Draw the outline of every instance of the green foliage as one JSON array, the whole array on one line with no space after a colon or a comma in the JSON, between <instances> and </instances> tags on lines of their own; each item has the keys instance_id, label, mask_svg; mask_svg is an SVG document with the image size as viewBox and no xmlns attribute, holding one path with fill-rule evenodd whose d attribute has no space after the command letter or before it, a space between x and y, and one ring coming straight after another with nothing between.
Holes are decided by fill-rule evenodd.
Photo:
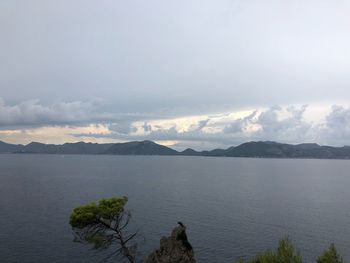
<instances>
[{"instance_id":1,"label":"green foliage","mask_svg":"<svg viewBox=\"0 0 350 263\"><path fill-rule=\"evenodd\" d=\"M104 220L113 220L117 216L124 211L124 207L128 200L129 199L125 196L121 197L114 197L107 199L103 199L98 202L98 204L92 203L75 208L71 214L69 224L74 228L79 228L81 229L85 227L99 223L101 219Z\"/></svg>"},{"instance_id":2,"label":"green foliage","mask_svg":"<svg viewBox=\"0 0 350 263\"><path fill-rule=\"evenodd\" d=\"M317 263L341 263L345 262L343 260L338 253L334 245L335 244L331 244L329 248L323 252L325 253L317 258Z\"/></svg>"},{"instance_id":3,"label":"green foliage","mask_svg":"<svg viewBox=\"0 0 350 263\"><path fill-rule=\"evenodd\" d=\"M254 259L248 261L240 260L239 259L238 263L302 263L301 255L297 252L288 238L280 240L279 245L276 251L271 251L269 250L261 254L257 255ZM332 243L329 248L325 250L323 255L319 256L317 259L317 263L344 263L343 259L340 256L335 247Z\"/></svg>"},{"instance_id":4,"label":"green foliage","mask_svg":"<svg viewBox=\"0 0 350 263\"><path fill-rule=\"evenodd\" d=\"M116 250L110 255L120 254L131 263L136 263L134 247L135 249L137 245L129 245L130 243L137 234L137 232L133 233L127 233L126 228L128 225L132 214L124 208L128 200L126 196L121 197L114 197L107 199L102 199L97 203L95 202L75 208L71 214L69 223L71 225L75 235L75 241L83 243L92 244L95 249L108 249L112 244L116 244Z\"/></svg>"},{"instance_id":5,"label":"green foliage","mask_svg":"<svg viewBox=\"0 0 350 263\"><path fill-rule=\"evenodd\" d=\"M127 224L124 220L129 216L129 213L124 211L124 207L128 200L126 196L122 197L114 197L107 199L101 199L97 204L95 202L78 207L74 209L70 217L70 223L75 233L75 241L91 244L93 245L95 249L104 249L109 247L117 238L115 232L120 230L121 226L120 224L124 222Z\"/></svg>"},{"instance_id":6,"label":"green foliage","mask_svg":"<svg viewBox=\"0 0 350 263\"><path fill-rule=\"evenodd\" d=\"M275 262L297 263L301 263L302 262L300 254L296 251L289 239L284 239L280 241L279 244L277 251L277 259L279 259Z\"/></svg>"},{"instance_id":7,"label":"green foliage","mask_svg":"<svg viewBox=\"0 0 350 263\"><path fill-rule=\"evenodd\" d=\"M96 222L99 211L98 207L96 203L91 203L86 205L75 208L72 213L70 217L70 222L69 222L72 227L78 228L82 228L88 225L92 224Z\"/></svg>"},{"instance_id":8,"label":"green foliage","mask_svg":"<svg viewBox=\"0 0 350 263\"><path fill-rule=\"evenodd\" d=\"M246 263L300 263L302 262L301 257L297 251L294 248L292 244L288 238L284 239L282 239L279 243L279 245L276 252L271 251L267 251L262 254L258 255L255 259L247 261ZM245 261L241 260L240 259L239 263L245 263Z\"/></svg>"},{"instance_id":9,"label":"green foliage","mask_svg":"<svg viewBox=\"0 0 350 263\"><path fill-rule=\"evenodd\" d=\"M126 196L119 198L118 197L114 197L107 199L103 199L99 201L99 206L98 204L100 214L102 218L108 219L111 220L117 215L124 211L124 207L128 200L128 199Z\"/></svg>"}]
</instances>

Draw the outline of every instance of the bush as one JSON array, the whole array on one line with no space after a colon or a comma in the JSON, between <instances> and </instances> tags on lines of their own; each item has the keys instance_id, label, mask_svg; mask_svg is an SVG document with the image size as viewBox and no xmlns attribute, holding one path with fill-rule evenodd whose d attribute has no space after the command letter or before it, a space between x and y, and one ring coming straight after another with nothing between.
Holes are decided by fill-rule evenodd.
<instances>
[{"instance_id":1,"label":"bush","mask_svg":"<svg viewBox=\"0 0 350 263\"><path fill-rule=\"evenodd\" d=\"M248 261L240 260L239 259L238 263L302 263L301 255L297 252L288 238L280 240L277 250L275 251L268 250L261 254L259 254L253 259ZM334 244L331 244L329 248L325 250L323 254L317 258L317 263L344 263L343 259L338 253L336 249Z\"/></svg>"},{"instance_id":2,"label":"bush","mask_svg":"<svg viewBox=\"0 0 350 263\"><path fill-rule=\"evenodd\" d=\"M255 259L247 261L246 263L301 263L302 261L300 254L296 251L290 240L287 238L279 241L279 244L276 252L268 250L262 254L257 255ZM245 263L245 261L241 260L240 259L239 263Z\"/></svg>"},{"instance_id":3,"label":"bush","mask_svg":"<svg viewBox=\"0 0 350 263\"><path fill-rule=\"evenodd\" d=\"M323 252L325 253L317 258L317 263L344 263L343 259L341 258L336 249L334 244L331 244L329 248Z\"/></svg>"}]
</instances>

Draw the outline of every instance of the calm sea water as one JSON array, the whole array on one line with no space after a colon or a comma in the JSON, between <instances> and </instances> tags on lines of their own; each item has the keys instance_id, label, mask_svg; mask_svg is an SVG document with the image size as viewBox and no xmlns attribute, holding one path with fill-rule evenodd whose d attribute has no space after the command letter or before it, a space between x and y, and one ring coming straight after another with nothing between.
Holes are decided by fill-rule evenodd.
<instances>
[{"instance_id":1,"label":"calm sea water","mask_svg":"<svg viewBox=\"0 0 350 263\"><path fill-rule=\"evenodd\" d=\"M133 213L132 226L140 230L139 247L140 258L158 246L160 237L169 233L179 220L187 225L189 238L194 248L198 261L204 263L217 263L233 262L238 258L247 258L263 250L275 247L279 239L288 235L299 249L306 262L312 262L331 242L335 243L339 251L348 262L350 259L350 161L332 160L245 159L237 158L173 157L144 156L22 155L0 155L0 262L99 262L108 252L97 252L84 245L73 242L73 236L68 221L71 210L76 206L102 198L117 195L129 195L128 207Z\"/></svg>"}]
</instances>

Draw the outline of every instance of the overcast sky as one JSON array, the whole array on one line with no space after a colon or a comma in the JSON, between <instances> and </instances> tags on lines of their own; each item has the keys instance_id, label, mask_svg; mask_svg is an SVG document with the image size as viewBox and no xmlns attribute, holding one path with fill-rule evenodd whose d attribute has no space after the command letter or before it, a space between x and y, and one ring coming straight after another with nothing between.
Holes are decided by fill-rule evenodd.
<instances>
[{"instance_id":1,"label":"overcast sky","mask_svg":"<svg viewBox=\"0 0 350 263\"><path fill-rule=\"evenodd\" d=\"M350 145L350 1L297 0L291 1L276 0L174 1L62 0L58 1L42 0L0 0L0 140L13 143L27 143L34 140L49 143L58 143L79 141L110 142L150 139L180 149L191 147L202 149L229 146L252 140L273 140L290 143L311 142L334 145Z\"/></svg>"}]
</instances>

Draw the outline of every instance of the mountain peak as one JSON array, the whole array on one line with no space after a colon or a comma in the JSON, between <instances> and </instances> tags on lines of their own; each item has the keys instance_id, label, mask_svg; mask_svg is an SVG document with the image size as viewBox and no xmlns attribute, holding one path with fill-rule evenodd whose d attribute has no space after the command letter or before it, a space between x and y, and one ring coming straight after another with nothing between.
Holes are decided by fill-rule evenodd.
<instances>
[{"instance_id":1,"label":"mountain peak","mask_svg":"<svg viewBox=\"0 0 350 263\"><path fill-rule=\"evenodd\" d=\"M122 143L115 144L110 147L107 151L106 153L110 154L123 155L176 155L179 153L178 152L168 147L161 145L149 140L144 140L146 141L137 141Z\"/></svg>"}]
</instances>

